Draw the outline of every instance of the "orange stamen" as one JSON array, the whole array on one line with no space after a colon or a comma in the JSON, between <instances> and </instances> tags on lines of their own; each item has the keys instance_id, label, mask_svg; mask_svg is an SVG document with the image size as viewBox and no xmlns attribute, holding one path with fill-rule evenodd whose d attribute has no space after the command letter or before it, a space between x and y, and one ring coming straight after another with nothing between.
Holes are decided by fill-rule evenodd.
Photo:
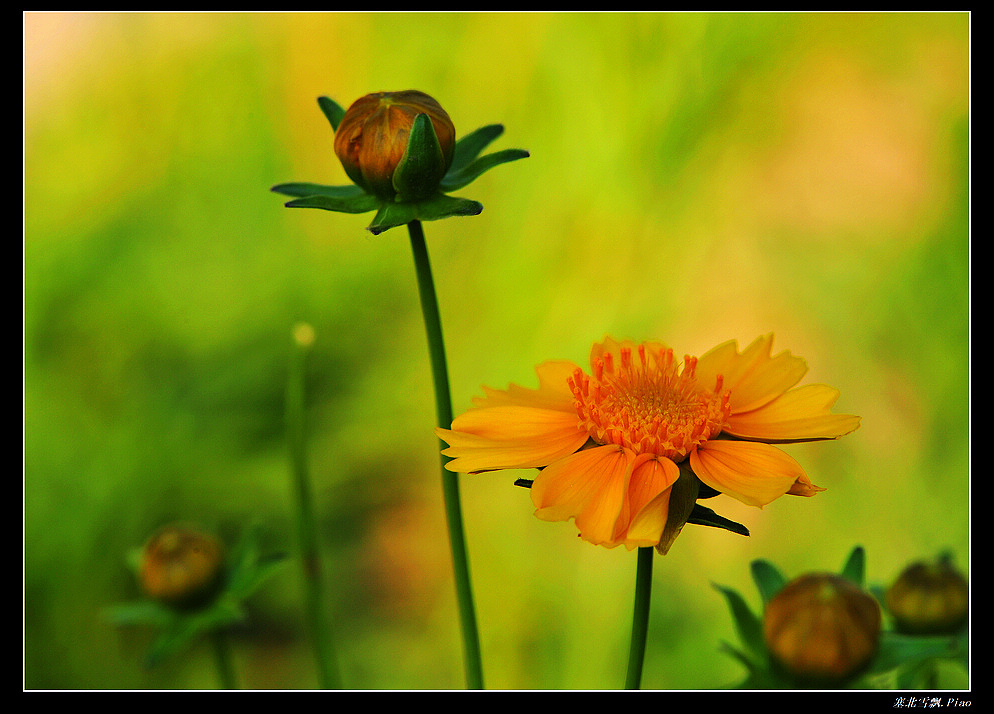
<instances>
[{"instance_id":1,"label":"orange stamen","mask_svg":"<svg viewBox=\"0 0 994 714\"><path fill-rule=\"evenodd\" d=\"M592 378L578 369L568 381L582 428L586 429L593 440L602 444L617 444L638 453L650 453L680 461L695 447L718 435L729 415L729 392L723 389L723 378L719 375L713 389L702 386L696 379L697 357L685 356L683 363L674 362L672 349L661 350L657 353L648 352L644 344L637 346L638 361L632 360L632 350L627 347L620 349L617 364L609 351L594 362Z\"/></svg>"}]
</instances>

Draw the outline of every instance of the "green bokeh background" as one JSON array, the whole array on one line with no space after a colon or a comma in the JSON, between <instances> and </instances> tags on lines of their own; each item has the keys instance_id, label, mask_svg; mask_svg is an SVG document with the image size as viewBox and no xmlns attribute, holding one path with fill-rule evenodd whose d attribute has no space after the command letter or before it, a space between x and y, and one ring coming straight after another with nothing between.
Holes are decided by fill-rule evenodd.
<instances>
[{"instance_id":1,"label":"green bokeh background","mask_svg":"<svg viewBox=\"0 0 994 714\"><path fill-rule=\"evenodd\" d=\"M532 157L496 169L456 194L483 202L483 214L425 224L444 324L455 410L464 410L482 385L535 384L533 366L547 359L583 360L602 336L660 340L693 355L733 337L743 345L765 332L810 364L806 380L839 387L838 411L862 415L862 429L840 441L786 447L826 491L811 499L785 497L759 511L720 495L707 505L750 528L751 537L688 525L668 556L656 558L644 687L709 690L736 683L743 669L718 648L736 635L715 581L754 596L748 562L768 558L789 574L837 568L855 544L866 546L869 581L887 583L907 562L950 549L964 573L969 568L969 14L27 14L24 18L24 683L27 688L200 688L217 682L206 647L147 672L140 663L151 633L111 628L100 609L138 597L124 555L166 521L196 520L232 541L251 522L260 522L272 550L296 547L282 408L292 327L304 320L317 332L308 370L312 470L344 683L352 689L442 689L463 687L462 657L438 472L432 387L409 245L403 228L374 237L363 229L372 217L287 209L269 187L284 180L347 184L316 97L327 94L346 106L365 92L418 88L440 100L461 133L498 121L507 131L491 148L527 148ZM462 476L462 496L488 688L597 689L623 686L631 622L636 553L580 542L572 524L540 522L512 473ZM300 576L291 568L257 594L233 642L243 687L310 689L318 682L305 635Z\"/></svg>"}]
</instances>

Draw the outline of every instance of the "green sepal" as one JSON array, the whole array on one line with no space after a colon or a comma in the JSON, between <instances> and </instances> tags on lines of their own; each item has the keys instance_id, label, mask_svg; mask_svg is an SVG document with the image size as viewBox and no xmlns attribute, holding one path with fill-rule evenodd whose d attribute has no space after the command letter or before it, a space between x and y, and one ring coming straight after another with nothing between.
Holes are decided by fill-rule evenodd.
<instances>
[{"instance_id":1,"label":"green sepal","mask_svg":"<svg viewBox=\"0 0 994 714\"><path fill-rule=\"evenodd\" d=\"M763 663L758 663L752 660L750 656L726 642L722 641L719 646L720 650L732 657L745 667L748 673L745 680L732 688L740 690L745 689L749 690L794 688L792 684L786 683L779 679L774 671Z\"/></svg>"},{"instance_id":2,"label":"green sepal","mask_svg":"<svg viewBox=\"0 0 994 714\"><path fill-rule=\"evenodd\" d=\"M840 575L861 588L865 586L865 573L866 561L865 550L860 546L855 546L847 558L840 573Z\"/></svg>"},{"instance_id":3,"label":"green sepal","mask_svg":"<svg viewBox=\"0 0 994 714\"><path fill-rule=\"evenodd\" d=\"M676 482L671 486L667 518L659 542L655 547L658 553L662 555L666 554L696 508L696 501L700 484L699 480L690 469L688 460L679 465L679 476Z\"/></svg>"},{"instance_id":4,"label":"green sepal","mask_svg":"<svg viewBox=\"0 0 994 714\"><path fill-rule=\"evenodd\" d=\"M428 221L441 219L453 216L464 216L477 215L484 209L481 203L472 200L449 196L439 193L426 200L414 203L383 202L367 230L376 235L396 226L405 225L415 220Z\"/></svg>"},{"instance_id":5,"label":"green sepal","mask_svg":"<svg viewBox=\"0 0 994 714\"><path fill-rule=\"evenodd\" d=\"M364 194L363 189L357 185L353 184L333 186L304 182L293 182L275 185L269 190L273 192L285 195L299 197L305 197L317 195L328 196L338 198L349 198Z\"/></svg>"},{"instance_id":6,"label":"green sepal","mask_svg":"<svg viewBox=\"0 0 994 714\"><path fill-rule=\"evenodd\" d=\"M315 208L338 212L355 214L368 212L376 209L381 205L382 200L372 195L361 192L357 195L341 197L326 195L310 195L290 201L284 204L286 207L309 208Z\"/></svg>"},{"instance_id":7,"label":"green sepal","mask_svg":"<svg viewBox=\"0 0 994 714\"><path fill-rule=\"evenodd\" d=\"M713 587L724 596L730 608L737 633L742 643L747 649L746 653L751 661L760 666L766 662L767 656L762 629L762 623L759 617L753 613L744 599L738 592L731 588L724 587L713 583Z\"/></svg>"},{"instance_id":8,"label":"green sepal","mask_svg":"<svg viewBox=\"0 0 994 714\"><path fill-rule=\"evenodd\" d=\"M461 188L469 184L485 172L498 165L531 156L528 151L520 149L506 149L477 158L467 165L454 171L449 171L441 181L441 190L447 192Z\"/></svg>"},{"instance_id":9,"label":"green sepal","mask_svg":"<svg viewBox=\"0 0 994 714\"><path fill-rule=\"evenodd\" d=\"M416 116L409 133L407 147L392 176L392 184L397 193L396 202L409 202L421 200L435 193L446 171L445 160L434 126L427 114L422 113Z\"/></svg>"},{"instance_id":10,"label":"green sepal","mask_svg":"<svg viewBox=\"0 0 994 714\"><path fill-rule=\"evenodd\" d=\"M900 667L912 667L924 661L934 659L956 659L960 653L960 642L958 637L922 636L907 635L886 631L882 633L877 653L870 665L867 674L871 675L885 673Z\"/></svg>"},{"instance_id":11,"label":"green sepal","mask_svg":"<svg viewBox=\"0 0 994 714\"><path fill-rule=\"evenodd\" d=\"M712 498L717 496L722 493L702 482L699 487L698 500Z\"/></svg>"},{"instance_id":12,"label":"green sepal","mask_svg":"<svg viewBox=\"0 0 994 714\"><path fill-rule=\"evenodd\" d=\"M381 203L378 210L371 223L366 227L375 236L395 226L405 225L417 219L416 205L411 203L398 203L386 201Z\"/></svg>"},{"instance_id":13,"label":"green sepal","mask_svg":"<svg viewBox=\"0 0 994 714\"><path fill-rule=\"evenodd\" d=\"M125 627L145 625L154 627L159 631L145 656L145 666L151 668L190 644L199 636L242 620L243 613L236 600L230 593L224 593L207 606L199 610L187 611L177 610L155 601L145 600L111 606L104 611L104 617L117 627Z\"/></svg>"},{"instance_id":14,"label":"green sepal","mask_svg":"<svg viewBox=\"0 0 994 714\"><path fill-rule=\"evenodd\" d=\"M288 563L287 554L280 552L263 555L260 550L261 529L258 525L252 524L228 556L228 572L226 581L225 592L228 596L240 601L249 597L266 581Z\"/></svg>"},{"instance_id":15,"label":"green sepal","mask_svg":"<svg viewBox=\"0 0 994 714\"><path fill-rule=\"evenodd\" d=\"M178 615L170 624L163 628L150 647L145 660L146 667L151 668L188 646L197 638L243 620L244 613L235 600L229 597L222 597L205 610Z\"/></svg>"},{"instance_id":16,"label":"green sepal","mask_svg":"<svg viewBox=\"0 0 994 714\"><path fill-rule=\"evenodd\" d=\"M500 124L494 124L481 127L457 140L454 149L453 161L446 175L451 174L463 168L473 161L492 142L503 133L504 127Z\"/></svg>"},{"instance_id":17,"label":"green sepal","mask_svg":"<svg viewBox=\"0 0 994 714\"><path fill-rule=\"evenodd\" d=\"M750 534L747 527L717 514L712 510L699 504L695 504L687 521L690 524L701 525L720 528L745 536L749 536Z\"/></svg>"},{"instance_id":18,"label":"green sepal","mask_svg":"<svg viewBox=\"0 0 994 714\"><path fill-rule=\"evenodd\" d=\"M759 559L753 561L750 566L751 573L764 605L770 601L784 586L787 582L786 578L777 567L767 560Z\"/></svg>"},{"instance_id":19,"label":"green sepal","mask_svg":"<svg viewBox=\"0 0 994 714\"><path fill-rule=\"evenodd\" d=\"M418 219L424 221L438 220L453 216L469 216L481 214L484 205L474 200L450 196L439 193L428 200L416 203Z\"/></svg>"},{"instance_id":20,"label":"green sepal","mask_svg":"<svg viewBox=\"0 0 994 714\"><path fill-rule=\"evenodd\" d=\"M159 627L165 627L172 623L176 616L175 611L156 601L150 600L140 600L134 602L115 604L104 609L103 616L112 624L119 627L142 625L149 625Z\"/></svg>"},{"instance_id":21,"label":"green sepal","mask_svg":"<svg viewBox=\"0 0 994 714\"><path fill-rule=\"evenodd\" d=\"M337 131L346 110L333 100L326 96L321 96L317 99L320 108L327 118L334 131Z\"/></svg>"}]
</instances>

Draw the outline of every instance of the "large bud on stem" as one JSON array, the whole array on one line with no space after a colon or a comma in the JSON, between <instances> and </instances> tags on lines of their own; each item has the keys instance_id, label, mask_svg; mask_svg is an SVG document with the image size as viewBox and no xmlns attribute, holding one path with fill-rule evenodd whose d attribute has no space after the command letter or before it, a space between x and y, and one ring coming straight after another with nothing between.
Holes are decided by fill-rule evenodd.
<instances>
[{"instance_id":1,"label":"large bud on stem","mask_svg":"<svg viewBox=\"0 0 994 714\"><path fill-rule=\"evenodd\" d=\"M455 144L455 128L449 116L435 99L417 89L397 92L379 92L366 95L354 102L345 113L336 131L334 149L350 179L366 191L383 199L401 201L417 201L426 199L433 195L452 163Z\"/></svg>"}]
</instances>

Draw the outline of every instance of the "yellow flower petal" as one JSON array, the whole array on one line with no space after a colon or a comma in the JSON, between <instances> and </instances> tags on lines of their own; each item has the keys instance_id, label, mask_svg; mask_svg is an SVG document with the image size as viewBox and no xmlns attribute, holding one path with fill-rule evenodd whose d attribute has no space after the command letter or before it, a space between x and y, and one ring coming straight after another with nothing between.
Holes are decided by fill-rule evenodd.
<instances>
[{"instance_id":1,"label":"yellow flower petal","mask_svg":"<svg viewBox=\"0 0 994 714\"><path fill-rule=\"evenodd\" d=\"M629 507L633 515L624 538L624 543L627 548L654 546L658 544L666 524L667 520L671 487L679 477L679 467L668 458L648 458L634 466L629 488Z\"/></svg>"},{"instance_id":2,"label":"yellow flower petal","mask_svg":"<svg viewBox=\"0 0 994 714\"><path fill-rule=\"evenodd\" d=\"M714 440L702 445L689 455L691 468L700 480L709 486L747 504L762 507L788 492L798 480L804 477L804 471L794 459L779 449L763 443Z\"/></svg>"},{"instance_id":3,"label":"yellow flower petal","mask_svg":"<svg viewBox=\"0 0 994 714\"><path fill-rule=\"evenodd\" d=\"M633 453L612 445L583 450L552 463L537 476L531 488L531 497L536 508L535 515L542 520L559 521L573 518L582 538L594 544L613 544L616 523L621 515L631 472L629 466L634 459Z\"/></svg>"},{"instance_id":4,"label":"yellow flower petal","mask_svg":"<svg viewBox=\"0 0 994 714\"><path fill-rule=\"evenodd\" d=\"M719 374L723 377L723 389L730 390L730 404L732 414L756 409L768 403L792 387L801 379L808 369L805 361L787 351L771 356L773 334L758 338L739 355L736 341L726 342L701 356L697 365L697 377L702 386L711 388Z\"/></svg>"},{"instance_id":5,"label":"yellow flower petal","mask_svg":"<svg viewBox=\"0 0 994 714\"><path fill-rule=\"evenodd\" d=\"M505 390L499 390L483 386L486 396L473 399L476 408L485 408L499 406L529 406L568 412L575 414L573 403L573 396L568 385L568 379L578 367L574 362L563 360L545 362L536 368L540 385L538 389L531 389L512 384Z\"/></svg>"},{"instance_id":6,"label":"yellow flower petal","mask_svg":"<svg viewBox=\"0 0 994 714\"><path fill-rule=\"evenodd\" d=\"M579 428L575 413L520 406L502 406L468 411L453 420L452 429L435 429L436 434L450 446L441 453L454 458L444 466L449 470L462 473L470 473L487 470L543 467L579 449L588 439L587 433Z\"/></svg>"},{"instance_id":7,"label":"yellow flower petal","mask_svg":"<svg viewBox=\"0 0 994 714\"><path fill-rule=\"evenodd\" d=\"M830 410L839 397L839 391L827 385L813 384L796 388L787 392L761 408L740 414L732 412L724 429L727 433L743 438L771 442L801 441L837 438L858 429L861 420L859 416L843 414L832 414Z\"/></svg>"}]
</instances>

